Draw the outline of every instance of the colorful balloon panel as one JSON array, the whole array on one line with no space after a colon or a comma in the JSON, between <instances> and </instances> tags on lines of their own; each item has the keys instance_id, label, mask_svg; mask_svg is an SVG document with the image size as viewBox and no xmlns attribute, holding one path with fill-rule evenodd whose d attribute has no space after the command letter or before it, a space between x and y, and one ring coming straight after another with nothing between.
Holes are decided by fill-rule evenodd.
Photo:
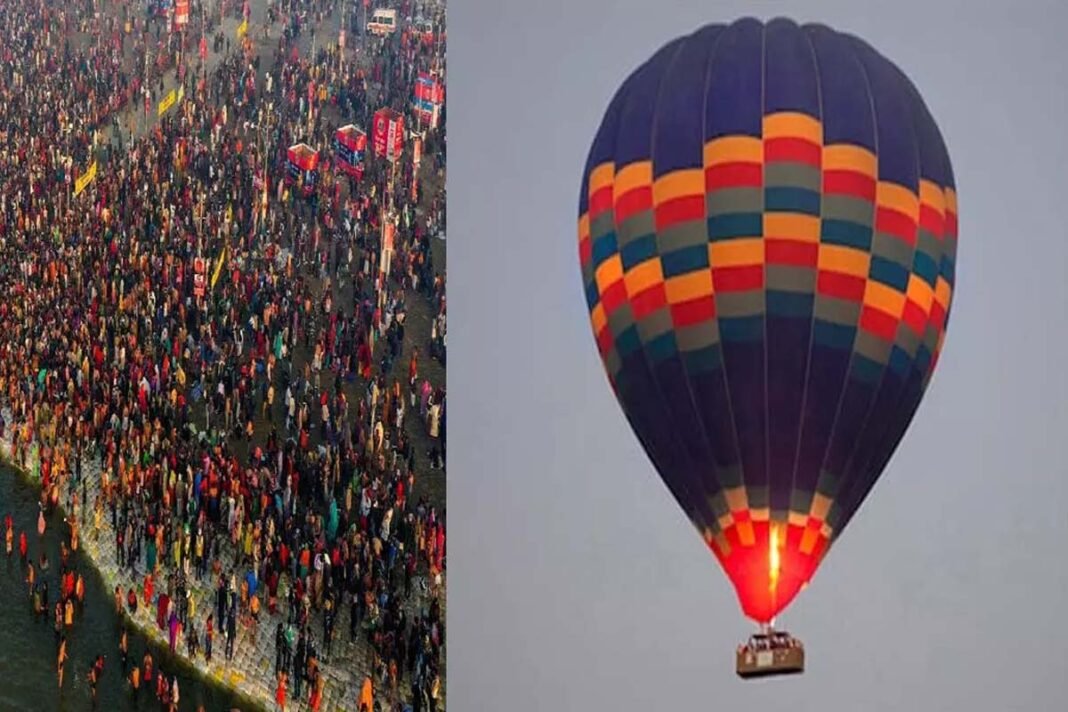
<instances>
[{"instance_id":1,"label":"colorful balloon panel","mask_svg":"<svg viewBox=\"0 0 1068 712\"><path fill-rule=\"evenodd\" d=\"M730 576L747 616L764 623L792 601L872 487L914 415L942 348L954 282L957 212L952 169L941 135L917 91L900 70L861 40L820 25L744 19L727 26L710 25L667 44L628 77L609 104L588 156L580 194L579 251L586 298L596 343L624 413L664 481Z\"/></svg>"}]
</instances>

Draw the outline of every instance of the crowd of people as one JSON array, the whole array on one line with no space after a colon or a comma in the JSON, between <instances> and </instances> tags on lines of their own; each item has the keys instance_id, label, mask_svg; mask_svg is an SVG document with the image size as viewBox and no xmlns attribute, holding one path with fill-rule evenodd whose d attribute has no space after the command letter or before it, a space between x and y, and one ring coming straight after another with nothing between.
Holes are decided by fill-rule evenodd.
<instances>
[{"instance_id":1,"label":"crowd of people","mask_svg":"<svg viewBox=\"0 0 1068 712\"><path fill-rule=\"evenodd\" d=\"M444 626L445 512L433 498L415 497L418 463L444 468L446 390L421 373L427 357L445 361L445 277L434 265L431 241L444 220L444 196L425 198L419 211L410 192L412 162L407 150L396 168L370 155L360 181L334 175L332 133L340 123L368 123L372 111L385 104L408 113L416 74L440 59L441 46L403 35L367 43L363 60L332 45L301 53L302 34L341 9L336 1L274 0L268 18L280 28L263 54L248 33L209 70L189 41L166 44L156 36L161 23L93 13L94 2L37 1L0 8L0 29L9 30L0 117L0 287L11 297L0 305L0 390L13 459L41 483L43 514L63 505L73 551L83 526L93 537L110 536L126 582L115 591L115 606L131 615L149 607L173 651L194 659L233 658L240 631L268 624L275 630L276 700L283 708L290 693L319 710L326 682L322 671L347 638L373 651L364 690L391 705L433 710L442 704ZM181 50L183 100L140 135L122 108L130 96L161 96L132 77L152 43ZM309 198L284 181L287 146L300 141L324 148L319 184ZM164 705L178 706L178 680L154 673L150 655L133 667L122 650L122 670L134 692L152 684ZM55 620L66 625L85 588L63 561ZM383 219L396 222L389 277L379 270ZM430 314L430 334L416 340L407 324L414 299ZM37 582L20 534L35 609L48 610L48 589ZM72 196L73 183L93 158L101 165L82 195ZM445 160L442 131L427 133L423 154ZM208 1L219 17L248 15L247 4ZM74 30L106 41L78 50L69 39ZM197 611L194 587L211 588L214 605ZM67 642L57 636L60 686Z\"/></svg>"}]
</instances>

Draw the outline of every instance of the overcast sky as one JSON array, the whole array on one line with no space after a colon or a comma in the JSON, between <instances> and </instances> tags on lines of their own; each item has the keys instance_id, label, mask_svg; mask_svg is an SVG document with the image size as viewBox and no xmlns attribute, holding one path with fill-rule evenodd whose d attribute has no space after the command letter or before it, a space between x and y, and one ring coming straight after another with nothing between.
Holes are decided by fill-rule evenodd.
<instances>
[{"instance_id":1,"label":"overcast sky","mask_svg":"<svg viewBox=\"0 0 1068 712\"><path fill-rule=\"evenodd\" d=\"M453 710L678 710L775 709L841 711L1068 710L1068 647L1063 604L1068 598L1068 316L1066 208L1068 204L1068 4L1061 2L794 2L449 0L449 220L450 363L448 702ZM879 483L815 577L779 620L807 643L807 673L797 678L742 683L734 676L734 646L752 631L726 578L655 472L620 412L598 359L584 303L577 253L577 193L586 154L610 97L628 73L668 40L708 22L729 22L748 14L767 19L782 14L857 34L901 67L916 84L943 133L954 165L960 208L958 279L946 347L925 401Z\"/></svg>"}]
</instances>

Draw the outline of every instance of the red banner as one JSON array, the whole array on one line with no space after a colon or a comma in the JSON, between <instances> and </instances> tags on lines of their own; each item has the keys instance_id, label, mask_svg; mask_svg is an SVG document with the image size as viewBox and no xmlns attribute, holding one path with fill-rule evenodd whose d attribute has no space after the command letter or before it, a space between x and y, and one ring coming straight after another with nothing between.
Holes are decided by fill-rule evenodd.
<instances>
[{"instance_id":1,"label":"red banner","mask_svg":"<svg viewBox=\"0 0 1068 712\"><path fill-rule=\"evenodd\" d=\"M398 158L403 150L404 138L403 115L391 109L383 108L376 112L373 118L372 131L372 140L375 156L383 157L392 162Z\"/></svg>"},{"instance_id":2,"label":"red banner","mask_svg":"<svg viewBox=\"0 0 1068 712\"><path fill-rule=\"evenodd\" d=\"M188 23L189 15L189 0L176 0L175 5L175 12L174 21L176 25L180 26Z\"/></svg>"},{"instance_id":3,"label":"red banner","mask_svg":"<svg viewBox=\"0 0 1068 712\"><path fill-rule=\"evenodd\" d=\"M374 152L377 157L385 156L388 137L388 129L390 122L388 109L383 109L376 112L373 118L372 129L372 140Z\"/></svg>"}]
</instances>

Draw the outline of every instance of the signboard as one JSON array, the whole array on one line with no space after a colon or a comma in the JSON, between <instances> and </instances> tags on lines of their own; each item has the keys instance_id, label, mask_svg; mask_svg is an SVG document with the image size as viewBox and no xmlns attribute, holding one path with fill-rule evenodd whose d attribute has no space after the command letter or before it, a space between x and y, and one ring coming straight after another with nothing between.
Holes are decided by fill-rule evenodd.
<instances>
[{"instance_id":1,"label":"signboard","mask_svg":"<svg viewBox=\"0 0 1068 712\"><path fill-rule=\"evenodd\" d=\"M403 128L404 118L400 113L388 108L384 108L376 112L373 119L372 138L375 156L383 157L392 162L400 156L403 150L404 133Z\"/></svg>"},{"instance_id":2,"label":"signboard","mask_svg":"<svg viewBox=\"0 0 1068 712\"><path fill-rule=\"evenodd\" d=\"M160 102L158 108L158 116L162 116L167 111L178 101L184 98L184 86L180 86L177 90L172 89Z\"/></svg>"},{"instance_id":3,"label":"signboard","mask_svg":"<svg viewBox=\"0 0 1068 712\"><path fill-rule=\"evenodd\" d=\"M335 150L337 158L336 164L339 170L354 176L358 179L362 177L363 169L363 161L367 143L367 136L363 131L351 124L339 128L335 135Z\"/></svg>"},{"instance_id":4,"label":"signboard","mask_svg":"<svg viewBox=\"0 0 1068 712\"><path fill-rule=\"evenodd\" d=\"M175 24L180 26L188 23L189 15L189 0L176 0L175 7L175 16L174 20Z\"/></svg>"},{"instance_id":5,"label":"signboard","mask_svg":"<svg viewBox=\"0 0 1068 712\"><path fill-rule=\"evenodd\" d=\"M301 143L291 146L287 151L287 167L286 182L291 185L297 185L301 187L304 195L309 196L313 195L318 181L318 170L319 156L318 151L305 144Z\"/></svg>"},{"instance_id":6,"label":"signboard","mask_svg":"<svg viewBox=\"0 0 1068 712\"><path fill-rule=\"evenodd\" d=\"M97 173L97 164L94 160L83 175L76 179L75 183L74 194L75 197L81 193L92 181L95 177Z\"/></svg>"},{"instance_id":7,"label":"signboard","mask_svg":"<svg viewBox=\"0 0 1068 712\"><path fill-rule=\"evenodd\" d=\"M374 154L378 157L383 157L386 153L386 147L388 132L388 128L390 121L388 110L384 109L376 112L373 118L372 131L372 139Z\"/></svg>"},{"instance_id":8,"label":"signboard","mask_svg":"<svg viewBox=\"0 0 1068 712\"><path fill-rule=\"evenodd\" d=\"M439 122L440 110L444 102L444 87L434 76L426 72L420 72L418 76L414 90L413 105L420 122L425 124L432 128L437 128Z\"/></svg>"},{"instance_id":9,"label":"signboard","mask_svg":"<svg viewBox=\"0 0 1068 712\"><path fill-rule=\"evenodd\" d=\"M175 90L172 89L160 102L158 106L158 116L163 116L164 113L176 103L177 98Z\"/></svg>"},{"instance_id":10,"label":"signboard","mask_svg":"<svg viewBox=\"0 0 1068 712\"><path fill-rule=\"evenodd\" d=\"M399 137L401 120L399 118L396 121L390 120L387 133L387 148L386 155L387 159L391 161L395 160L400 151L396 149L400 135Z\"/></svg>"}]
</instances>

